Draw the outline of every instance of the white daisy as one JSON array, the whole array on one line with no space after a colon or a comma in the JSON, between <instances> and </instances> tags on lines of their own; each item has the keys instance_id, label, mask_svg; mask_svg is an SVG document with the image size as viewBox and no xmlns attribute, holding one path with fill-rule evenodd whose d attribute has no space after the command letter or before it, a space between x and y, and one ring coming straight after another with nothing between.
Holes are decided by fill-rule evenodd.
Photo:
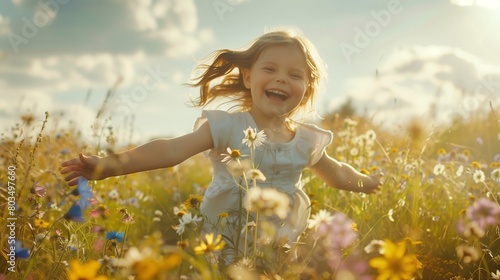
<instances>
[{"instance_id":1,"label":"white daisy","mask_svg":"<svg viewBox=\"0 0 500 280\"><path fill-rule=\"evenodd\" d=\"M314 214L308 222L308 228L313 228L316 230L323 224L327 224L332 221L334 217L331 212L327 211L328 210L321 209L318 213Z\"/></svg>"},{"instance_id":2,"label":"white daisy","mask_svg":"<svg viewBox=\"0 0 500 280\"><path fill-rule=\"evenodd\" d=\"M485 175L483 171L478 169L476 169L473 174L473 179L475 183L483 183L485 180Z\"/></svg>"},{"instance_id":3,"label":"white daisy","mask_svg":"<svg viewBox=\"0 0 500 280\"><path fill-rule=\"evenodd\" d=\"M445 169L445 166L442 164L439 163L435 165L433 170L433 174L437 176L444 173Z\"/></svg>"},{"instance_id":4,"label":"white daisy","mask_svg":"<svg viewBox=\"0 0 500 280\"><path fill-rule=\"evenodd\" d=\"M245 206L248 211L257 212L262 213L267 216L271 216L274 214L280 218L284 220L287 216L289 211L289 203L290 205L289 197L285 194L273 188L268 188L252 187L248 192L245 198Z\"/></svg>"},{"instance_id":5,"label":"white daisy","mask_svg":"<svg viewBox=\"0 0 500 280\"><path fill-rule=\"evenodd\" d=\"M245 135L243 141L241 142L249 147L254 149L259 146L262 145L266 138L266 136L263 130L257 132L257 129L249 127L247 129L243 131Z\"/></svg>"}]
</instances>

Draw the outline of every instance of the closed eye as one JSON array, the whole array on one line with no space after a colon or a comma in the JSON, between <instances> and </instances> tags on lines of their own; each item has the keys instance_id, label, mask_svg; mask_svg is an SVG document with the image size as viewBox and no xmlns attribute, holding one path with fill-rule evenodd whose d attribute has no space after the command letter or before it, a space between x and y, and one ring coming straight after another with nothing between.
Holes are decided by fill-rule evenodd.
<instances>
[{"instance_id":1,"label":"closed eye","mask_svg":"<svg viewBox=\"0 0 500 280\"><path fill-rule=\"evenodd\" d=\"M265 70L267 72L273 72L276 70L274 68L268 67L264 67L263 70Z\"/></svg>"}]
</instances>

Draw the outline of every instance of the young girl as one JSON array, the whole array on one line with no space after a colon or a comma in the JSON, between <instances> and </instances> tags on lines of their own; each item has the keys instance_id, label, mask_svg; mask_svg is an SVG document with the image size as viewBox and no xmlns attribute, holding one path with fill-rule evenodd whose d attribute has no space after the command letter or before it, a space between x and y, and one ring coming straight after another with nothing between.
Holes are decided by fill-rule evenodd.
<instances>
[{"instance_id":1,"label":"young girl","mask_svg":"<svg viewBox=\"0 0 500 280\"><path fill-rule=\"evenodd\" d=\"M193 85L200 87L200 96L195 105L201 107L213 101L226 100L239 107L239 111L231 113L223 111L203 111L202 116L196 121L194 132L177 138L169 139L158 139L127 151L107 157L88 156L82 155L63 163L61 173L65 174L69 185L75 185L80 175L92 181L120 175L174 166L203 151L207 151L213 166L213 178L205 193L200 209L208 224L214 224L221 212L234 213L241 207L241 195L237 177L227 163L227 159L233 160L243 167L245 161L239 161L239 155L251 155L254 163L267 179L256 182L260 188L274 188L289 197L289 213L283 217L274 215L268 218L277 228L277 238L287 238L290 243L296 242L299 236L306 228L310 212L310 201L302 189L301 172L308 167L329 186L350 191L369 193L379 189L381 175L366 176L347 164L339 162L326 154L325 147L331 143L332 133L312 125L292 120L299 112L308 113L313 109L313 98L320 85L323 73L322 63L314 47L307 39L287 31L273 31L260 36L246 49L241 51L221 50L214 53L210 63L200 65L197 69L204 70ZM253 149L242 143L243 131L250 127L267 135L261 145ZM237 231L224 230L224 235L238 235Z\"/></svg>"}]
</instances>

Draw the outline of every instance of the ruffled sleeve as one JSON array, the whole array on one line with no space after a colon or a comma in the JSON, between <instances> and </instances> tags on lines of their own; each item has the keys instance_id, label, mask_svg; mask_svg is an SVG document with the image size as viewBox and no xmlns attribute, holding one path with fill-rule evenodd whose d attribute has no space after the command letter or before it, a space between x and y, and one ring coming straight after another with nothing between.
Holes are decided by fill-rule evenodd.
<instances>
[{"instance_id":1,"label":"ruffled sleeve","mask_svg":"<svg viewBox=\"0 0 500 280\"><path fill-rule=\"evenodd\" d=\"M193 131L198 130L204 123L208 121L210 128L213 142L214 146L213 150L218 151L225 150L228 145L228 136L230 132L230 127L229 122L230 118L228 113L224 111L216 110L204 110L199 118L195 122Z\"/></svg>"},{"instance_id":2,"label":"ruffled sleeve","mask_svg":"<svg viewBox=\"0 0 500 280\"><path fill-rule=\"evenodd\" d=\"M308 166L313 166L318 162L325 152L326 147L331 144L333 137L333 132L326 130L320 128L315 125L309 124L302 124L301 126L305 133L305 137L302 138L305 143L303 143L304 146L309 147L309 152L310 156L309 157Z\"/></svg>"}]
</instances>

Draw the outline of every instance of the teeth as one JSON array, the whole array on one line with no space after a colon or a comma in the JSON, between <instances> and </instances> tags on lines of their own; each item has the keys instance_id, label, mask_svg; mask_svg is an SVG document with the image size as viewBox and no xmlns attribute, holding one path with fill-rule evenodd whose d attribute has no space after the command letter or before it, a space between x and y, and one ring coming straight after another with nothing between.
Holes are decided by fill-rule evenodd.
<instances>
[{"instance_id":1,"label":"teeth","mask_svg":"<svg viewBox=\"0 0 500 280\"><path fill-rule=\"evenodd\" d=\"M283 92L277 90L271 89L272 90L268 90L268 92L279 95L286 96L287 96L287 94Z\"/></svg>"}]
</instances>

